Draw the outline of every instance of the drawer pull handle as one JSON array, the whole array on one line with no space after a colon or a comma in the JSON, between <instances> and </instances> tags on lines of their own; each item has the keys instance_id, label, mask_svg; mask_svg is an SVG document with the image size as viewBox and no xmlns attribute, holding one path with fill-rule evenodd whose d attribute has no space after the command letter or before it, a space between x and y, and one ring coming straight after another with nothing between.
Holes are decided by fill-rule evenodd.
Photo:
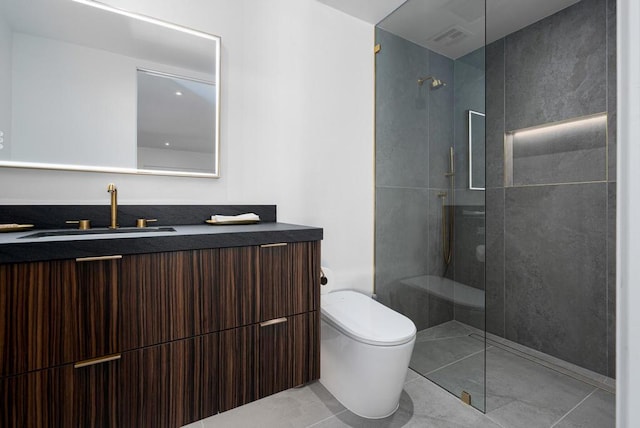
<instances>
[{"instance_id":1,"label":"drawer pull handle","mask_svg":"<svg viewBox=\"0 0 640 428\"><path fill-rule=\"evenodd\" d=\"M265 248L280 247L286 246L289 244L287 243L274 243L272 244L266 244L260 245L261 248Z\"/></svg>"},{"instance_id":2,"label":"drawer pull handle","mask_svg":"<svg viewBox=\"0 0 640 428\"><path fill-rule=\"evenodd\" d=\"M112 255L108 256L102 256L90 257L76 258L76 262L87 262L96 261L115 260L122 259L122 255Z\"/></svg>"},{"instance_id":3,"label":"drawer pull handle","mask_svg":"<svg viewBox=\"0 0 640 428\"><path fill-rule=\"evenodd\" d=\"M79 362L73 365L75 369L100 364L120 359L121 358L121 354L114 354L116 355L112 355L105 357L92 359Z\"/></svg>"},{"instance_id":4,"label":"drawer pull handle","mask_svg":"<svg viewBox=\"0 0 640 428\"><path fill-rule=\"evenodd\" d=\"M283 318L279 318L270 320L260 323L260 327L265 327L278 324L283 323L288 321L286 317L281 317Z\"/></svg>"}]
</instances>

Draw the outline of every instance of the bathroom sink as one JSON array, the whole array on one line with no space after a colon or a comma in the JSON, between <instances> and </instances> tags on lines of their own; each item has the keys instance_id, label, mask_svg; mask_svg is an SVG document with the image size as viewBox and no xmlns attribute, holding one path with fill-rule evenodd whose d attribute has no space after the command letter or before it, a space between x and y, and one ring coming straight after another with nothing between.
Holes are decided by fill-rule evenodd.
<instances>
[{"instance_id":1,"label":"bathroom sink","mask_svg":"<svg viewBox=\"0 0 640 428\"><path fill-rule=\"evenodd\" d=\"M20 239L27 238L37 238L59 236L90 235L98 234L102 235L128 233L168 232L175 232L174 227L148 227L142 228L131 227L127 228L120 228L116 229L102 228L89 229L85 230L74 229L38 232L21 237Z\"/></svg>"}]
</instances>

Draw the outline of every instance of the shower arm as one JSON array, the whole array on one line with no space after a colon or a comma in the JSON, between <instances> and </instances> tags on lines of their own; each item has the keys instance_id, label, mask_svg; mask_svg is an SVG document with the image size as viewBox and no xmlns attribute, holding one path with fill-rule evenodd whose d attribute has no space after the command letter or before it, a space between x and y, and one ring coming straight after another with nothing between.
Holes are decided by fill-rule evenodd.
<instances>
[{"instance_id":1,"label":"shower arm","mask_svg":"<svg viewBox=\"0 0 640 428\"><path fill-rule=\"evenodd\" d=\"M419 86L423 86L424 83L429 80L433 80L435 78L432 76L427 76L429 77L424 77L418 78L417 82Z\"/></svg>"}]
</instances>

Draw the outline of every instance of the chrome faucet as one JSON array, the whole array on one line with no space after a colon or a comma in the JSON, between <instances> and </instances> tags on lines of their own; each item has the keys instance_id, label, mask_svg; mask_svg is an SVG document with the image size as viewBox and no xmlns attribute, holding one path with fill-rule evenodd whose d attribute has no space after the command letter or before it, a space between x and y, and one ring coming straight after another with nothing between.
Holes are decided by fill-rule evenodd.
<instances>
[{"instance_id":1,"label":"chrome faucet","mask_svg":"<svg viewBox=\"0 0 640 428\"><path fill-rule=\"evenodd\" d=\"M114 229L118 228L117 219L117 189L114 183L109 183L107 189L108 193L112 194L111 195L110 210L110 224L109 228Z\"/></svg>"}]
</instances>

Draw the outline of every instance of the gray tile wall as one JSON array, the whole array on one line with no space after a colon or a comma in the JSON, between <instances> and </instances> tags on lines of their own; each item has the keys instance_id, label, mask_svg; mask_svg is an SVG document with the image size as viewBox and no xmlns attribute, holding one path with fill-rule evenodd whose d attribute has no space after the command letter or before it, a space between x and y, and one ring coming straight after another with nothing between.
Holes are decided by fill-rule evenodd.
<instances>
[{"instance_id":1,"label":"gray tile wall","mask_svg":"<svg viewBox=\"0 0 640 428\"><path fill-rule=\"evenodd\" d=\"M455 161L455 205L454 260L452 278L458 283L485 290L485 263L477 254L478 248L485 244L485 216L477 214L485 211L485 191L469 190L468 111L485 112L485 48L480 48L454 61L455 88L454 107ZM454 303L454 319L480 329L485 327L485 309L474 309Z\"/></svg>"},{"instance_id":2,"label":"gray tile wall","mask_svg":"<svg viewBox=\"0 0 640 428\"><path fill-rule=\"evenodd\" d=\"M577 4L487 46L487 286L487 330L493 333L608 376L615 377L615 0L583 0ZM516 181L513 187L504 187L504 136L506 131L574 118L601 112L608 112L607 132L597 130L575 144L588 143L592 152L585 154L584 147L564 151L559 158L536 158L537 165L520 165L520 174L532 167L524 180ZM589 168L575 157L585 155Z\"/></svg>"},{"instance_id":3,"label":"gray tile wall","mask_svg":"<svg viewBox=\"0 0 640 428\"><path fill-rule=\"evenodd\" d=\"M424 291L404 284L403 279L426 275L441 275L444 269L440 233L441 201L436 194L447 190L448 182L444 175L448 167L448 149L453 143L453 61L385 31L376 28L376 43L380 43L382 49L376 56L376 131L375 284L379 300L411 318L419 330L453 319L453 306L451 302L435 298ZM417 78L434 75L449 85L434 91L429 89L429 85L418 86Z\"/></svg>"}]
</instances>

